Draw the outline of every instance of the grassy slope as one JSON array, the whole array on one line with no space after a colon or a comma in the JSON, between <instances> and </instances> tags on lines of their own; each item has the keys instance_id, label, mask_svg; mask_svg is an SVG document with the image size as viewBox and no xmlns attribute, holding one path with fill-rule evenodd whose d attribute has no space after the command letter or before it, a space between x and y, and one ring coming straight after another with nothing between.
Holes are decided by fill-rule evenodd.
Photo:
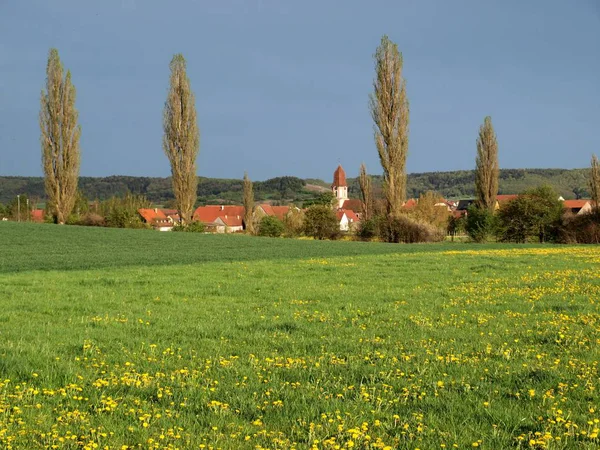
<instances>
[{"instance_id":1,"label":"grassy slope","mask_svg":"<svg viewBox=\"0 0 600 450\"><path fill-rule=\"evenodd\" d=\"M366 448L453 448L531 448L597 448L598 392L600 265L597 247L482 247L461 245L407 246L258 239L239 236L211 236L0 223L3 254L0 269L0 380L0 448L81 447L85 445L198 448L336 448Z\"/></svg>"}]
</instances>

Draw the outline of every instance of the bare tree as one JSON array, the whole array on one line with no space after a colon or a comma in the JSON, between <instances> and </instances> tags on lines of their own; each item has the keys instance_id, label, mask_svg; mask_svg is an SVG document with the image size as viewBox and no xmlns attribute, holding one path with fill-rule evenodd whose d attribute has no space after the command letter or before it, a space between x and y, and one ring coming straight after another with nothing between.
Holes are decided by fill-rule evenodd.
<instances>
[{"instance_id":1,"label":"bare tree","mask_svg":"<svg viewBox=\"0 0 600 450\"><path fill-rule=\"evenodd\" d=\"M170 64L171 73L170 78L170 86L164 108L163 121L164 130L163 145L164 150L170 162L173 187L176 203L176 207L184 223L190 223L192 219L193 208L197 198L197 189L198 181L196 163L200 139L195 104L195 98L190 86L190 82L186 72L186 62L182 54L175 54Z\"/></svg>"},{"instance_id":2,"label":"bare tree","mask_svg":"<svg viewBox=\"0 0 600 450\"><path fill-rule=\"evenodd\" d=\"M393 217L398 217L401 213L401 209L406 197L406 161L408 150L408 138L409 106L406 94L406 83L402 75L403 60L396 44L391 41L384 34L374 56L376 76L373 82L374 90L370 97L370 110L374 124L375 140L384 175L384 192L386 200L388 214Z\"/></svg>"},{"instance_id":3,"label":"bare tree","mask_svg":"<svg viewBox=\"0 0 600 450\"><path fill-rule=\"evenodd\" d=\"M46 73L46 89L41 92L41 105L39 119L41 134L42 164L44 172L45 187L48 198L50 212L54 216L57 223L64 224L71 212L75 203L80 165L80 149L79 142L82 128L78 125L78 112L75 106L76 92L71 80L71 74L69 70L63 79L63 67L57 50L53 48L49 52Z\"/></svg>"},{"instance_id":4,"label":"bare tree","mask_svg":"<svg viewBox=\"0 0 600 450\"><path fill-rule=\"evenodd\" d=\"M593 205L594 211L598 214L600 214L600 203L599 205L600 197L600 164L598 159L594 153L591 160L590 185L590 189Z\"/></svg>"},{"instance_id":5,"label":"bare tree","mask_svg":"<svg viewBox=\"0 0 600 450\"><path fill-rule=\"evenodd\" d=\"M243 182L243 204L245 213L244 214L244 220L246 227L246 231L251 234L254 233L253 212L254 208L254 204L253 183L249 178L247 172L245 172Z\"/></svg>"},{"instance_id":6,"label":"bare tree","mask_svg":"<svg viewBox=\"0 0 600 450\"><path fill-rule=\"evenodd\" d=\"M491 119L488 115L484 120L483 124L480 128L477 143L476 172L476 188L477 202L480 208L494 212L498 190L499 167L498 158L498 145Z\"/></svg>"},{"instance_id":7,"label":"bare tree","mask_svg":"<svg viewBox=\"0 0 600 450\"><path fill-rule=\"evenodd\" d=\"M366 221L371 218L373 211L373 197L371 183L371 178L368 176L365 164L363 162L360 167L359 176L359 184L361 192L362 205L363 211L363 216Z\"/></svg>"}]
</instances>

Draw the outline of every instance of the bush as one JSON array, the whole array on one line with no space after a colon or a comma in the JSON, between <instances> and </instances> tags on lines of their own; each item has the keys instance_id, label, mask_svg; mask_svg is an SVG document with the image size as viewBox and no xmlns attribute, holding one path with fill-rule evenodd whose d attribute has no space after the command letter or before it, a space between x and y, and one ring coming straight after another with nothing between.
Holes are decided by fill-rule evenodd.
<instances>
[{"instance_id":1,"label":"bush","mask_svg":"<svg viewBox=\"0 0 600 450\"><path fill-rule=\"evenodd\" d=\"M374 238L377 234L377 222L373 219L365 219L360 221L357 229L356 234L357 238L364 241L368 241Z\"/></svg>"},{"instance_id":2,"label":"bush","mask_svg":"<svg viewBox=\"0 0 600 450\"><path fill-rule=\"evenodd\" d=\"M284 230L284 224L280 220L275 217L271 216L265 216L259 221L258 232L258 236L275 237L279 237L283 234Z\"/></svg>"},{"instance_id":3,"label":"bush","mask_svg":"<svg viewBox=\"0 0 600 450\"><path fill-rule=\"evenodd\" d=\"M173 226L172 231L177 232L188 232L203 233L207 230L205 224L199 221L193 221L188 224L179 223Z\"/></svg>"},{"instance_id":4,"label":"bush","mask_svg":"<svg viewBox=\"0 0 600 450\"><path fill-rule=\"evenodd\" d=\"M315 239L323 240L324 239L337 239L340 235L339 223L335 213L331 207L326 205L315 205L308 208L305 213L304 224L304 231L306 235Z\"/></svg>"},{"instance_id":5,"label":"bush","mask_svg":"<svg viewBox=\"0 0 600 450\"><path fill-rule=\"evenodd\" d=\"M105 221L103 217L97 214L92 213L88 213L81 217L80 222L79 220L79 225L86 226L94 226L101 227L105 226Z\"/></svg>"},{"instance_id":6,"label":"bush","mask_svg":"<svg viewBox=\"0 0 600 450\"><path fill-rule=\"evenodd\" d=\"M304 214L302 210L298 209L292 205L288 213L284 218L283 222L285 230L284 233L285 237L294 237L298 236L302 233L304 224Z\"/></svg>"},{"instance_id":7,"label":"bush","mask_svg":"<svg viewBox=\"0 0 600 450\"><path fill-rule=\"evenodd\" d=\"M466 232L472 240L479 243L488 241L496 232L496 221L493 213L486 209L482 209L474 205L468 208L465 226L465 230Z\"/></svg>"},{"instance_id":8,"label":"bush","mask_svg":"<svg viewBox=\"0 0 600 450\"><path fill-rule=\"evenodd\" d=\"M566 243L595 244L600 244L600 215L596 214L584 214L566 218L560 229L558 238L559 242Z\"/></svg>"},{"instance_id":9,"label":"bush","mask_svg":"<svg viewBox=\"0 0 600 450\"><path fill-rule=\"evenodd\" d=\"M541 187L525 192L502 207L498 214L498 235L500 240L508 242L524 243L532 239L542 242L552 242L558 240L563 210L563 203L558 199L558 195L551 187Z\"/></svg>"},{"instance_id":10,"label":"bush","mask_svg":"<svg viewBox=\"0 0 600 450\"><path fill-rule=\"evenodd\" d=\"M445 232L439 228L427 223L418 221L408 216L404 215L397 218L385 217L380 217L378 221L378 233L380 237L384 242L393 243L412 243L439 242L445 240Z\"/></svg>"}]
</instances>

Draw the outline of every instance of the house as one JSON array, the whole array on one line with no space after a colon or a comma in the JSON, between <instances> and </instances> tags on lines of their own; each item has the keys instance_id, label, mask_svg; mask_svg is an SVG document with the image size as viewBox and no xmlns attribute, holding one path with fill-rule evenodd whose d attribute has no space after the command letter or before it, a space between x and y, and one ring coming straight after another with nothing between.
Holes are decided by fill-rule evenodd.
<instances>
[{"instance_id":1,"label":"house","mask_svg":"<svg viewBox=\"0 0 600 450\"><path fill-rule=\"evenodd\" d=\"M563 203L566 212L576 215L581 215L590 213L593 211L592 200L580 199L578 200L564 200Z\"/></svg>"},{"instance_id":2,"label":"house","mask_svg":"<svg viewBox=\"0 0 600 450\"><path fill-rule=\"evenodd\" d=\"M161 210L165 216L169 219L175 224L180 223L181 221L178 210L174 209L161 209Z\"/></svg>"},{"instance_id":3,"label":"house","mask_svg":"<svg viewBox=\"0 0 600 450\"><path fill-rule=\"evenodd\" d=\"M359 221L358 216L352 210L348 210L338 209L336 212L336 216L338 220L340 228L340 231L349 231L354 228Z\"/></svg>"},{"instance_id":4,"label":"house","mask_svg":"<svg viewBox=\"0 0 600 450\"><path fill-rule=\"evenodd\" d=\"M139 213L143 222L150 225L151 227L160 231L171 231L174 225L173 221L164 214L162 210L155 208L142 208L138 210L138 214Z\"/></svg>"},{"instance_id":5,"label":"house","mask_svg":"<svg viewBox=\"0 0 600 450\"><path fill-rule=\"evenodd\" d=\"M459 201L456 208L457 211L464 211L466 212L470 206L474 204L476 200L474 199L466 199L464 200L459 200Z\"/></svg>"},{"instance_id":6,"label":"house","mask_svg":"<svg viewBox=\"0 0 600 450\"><path fill-rule=\"evenodd\" d=\"M517 198L519 196L516 194L498 194L496 197L496 209L497 209L504 204L513 200Z\"/></svg>"},{"instance_id":7,"label":"house","mask_svg":"<svg viewBox=\"0 0 600 450\"><path fill-rule=\"evenodd\" d=\"M273 206L269 204L260 204L255 207L254 214L255 220L260 220L262 217L269 216L275 217L281 221L284 221L285 217L289 214L291 210L291 206ZM294 209L299 210L298 207Z\"/></svg>"},{"instance_id":8,"label":"house","mask_svg":"<svg viewBox=\"0 0 600 450\"><path fill-rule=\"evenodd\" d=\"M31 217L31 221L39 223L43 223L44 221L44 210L42 209L32 209L30 217Z\"/></svg>"},{"instance_id":9,"label":"house","mask_svg":"<svg viewBox=\"0 0 600 450\"><path fill-rule=\"evenodd\" d=\"M354 211L355 214L360 217L361 213L363 210L363 202L359 199L349 199L344 201L341 207L341 209Z\"/></svg>"},{"instance_id":10,"label":"house","mask_svg":"<svg viewBox=\"0 0 600 450\"><path fill-rule=\"evenodd\" d=\"M244 230L244 226L243 219L245 211L244 206L232 205L208 205L198 207L194 212L193 219L202 222L209 228L214 228L216 232L221 233L239 232Z\"/></svg>"},{"instance_id":11,"label":"house","mask_svg":"<svg viewBox=\"0 0 600 450\"><path fill-rule=\"evenodd\" d=\"M411 198L404 203L402 207L407 210L412 209L416 207L418 203L418 200L414 198Z\"/></svg>"}]
</instances>

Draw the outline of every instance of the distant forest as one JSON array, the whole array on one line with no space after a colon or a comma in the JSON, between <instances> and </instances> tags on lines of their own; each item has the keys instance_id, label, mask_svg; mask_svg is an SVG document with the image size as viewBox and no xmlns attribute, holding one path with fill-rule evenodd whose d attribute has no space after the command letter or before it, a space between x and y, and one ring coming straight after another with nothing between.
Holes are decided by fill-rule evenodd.
<instances>
[{"instance_id":1,"label":"distant forest","mask_svg":"<svg viewBox=\"0 0 600 450\"><path fill-rule=\"evenodd\" d=\"M547 183L566 199L589 198L588 177L589 169L505 169L500 171L499 194L516 194ZM108 177L79 177L79 189L88 200L104 200L113 196L121 196L128 193L145 195L150 201L158 205L170 205L174 199L170 178L119 176ZM422 193L430 190L438 192L449 199L468 198L474 196L474 171L435 172L408 174L407 197L417 197ZM254 182L255 201L260 202L266 201L286 204L292 202L300 204L304 201L315 197L319 192L328 188L331 182L327 182L317 179L303 179L286 176ZM221 204L242 203L242 179L220 179L200 177L198 188L198 204ZM30 198L40 202L45 202L44 182L42 177L6 177L0 177L0 203L8 203L18 195L27 194ZM357 178L348 178L350 197L359 198L359 187ZM381 190L382 176L373 176L373 184L376 192Z\"/></svg>"}]
</instances>

